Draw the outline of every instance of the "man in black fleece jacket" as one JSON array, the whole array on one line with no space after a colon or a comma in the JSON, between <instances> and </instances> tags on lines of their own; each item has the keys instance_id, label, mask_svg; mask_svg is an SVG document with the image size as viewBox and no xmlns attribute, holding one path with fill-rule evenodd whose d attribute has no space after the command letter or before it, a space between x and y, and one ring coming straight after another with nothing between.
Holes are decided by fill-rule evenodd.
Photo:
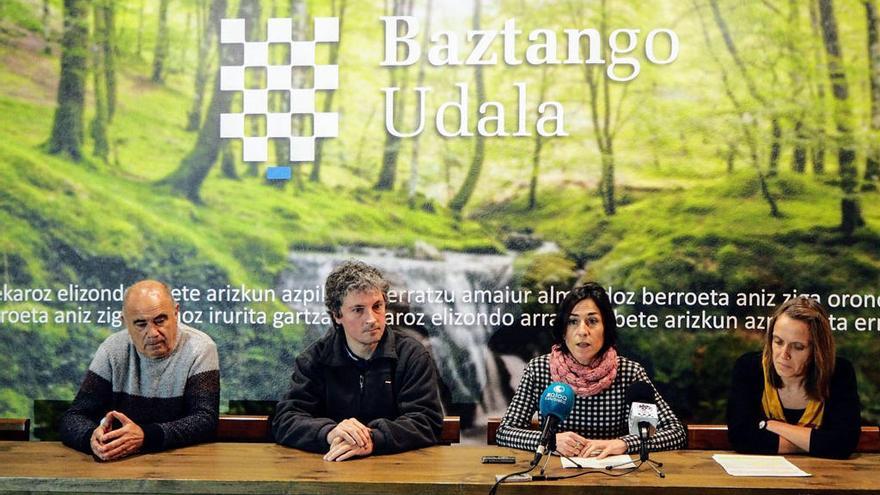
<instances>
[{"instance_id":1,"label":"man in black fleece jacket","mask_svg":"<svg viewBox=\"0 0 880 495\"><path fill-rule=\"evenodd\" d=\"M434 364L428 352L418 341L385 325L388 284L377 269L358 261L348 261L332 271L325 285L325 299L334 327L322 338L307 348L295 361L289 390L279 403L273 423L273 432L278 443L313 452L324 453L326 461L341 461L355 457L399 452L435 444L442 428L442 413Z\"/></svg>"}]
</instances>

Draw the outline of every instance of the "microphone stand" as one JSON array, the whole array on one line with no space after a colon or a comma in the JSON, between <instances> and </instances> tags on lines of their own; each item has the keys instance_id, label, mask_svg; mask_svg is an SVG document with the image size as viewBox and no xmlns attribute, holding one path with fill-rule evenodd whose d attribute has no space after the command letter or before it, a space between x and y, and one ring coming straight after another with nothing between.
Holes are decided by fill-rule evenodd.
<instances>
[{"instance_id":1,"label":"microphone stand","mask_svg":"<svg viewBox=\"0 0 880 495\"><path fill-rule=\"evenodd\" d=\"M640 437L640 460L638 467L647 462L650 467L655 471L660 478L665 478L665 474L660 468L662 467L662 463L653 460L649 458L649 454L645 437Z\"/></svg>"},{"instance_id":2,"label":"microphone stand","mask_svg":"<svg viewBox=\"0 0 880 495\"><path fill-rule=\"evenodd\" d=\"M557 450L555 450L548 454L543 466L541 468L539 475L544 476L546 468L553 453L554 453L569 460L571 462L579 469L583 469L584 467L572 458L568 456L563 454Z\"/></svg>"},{"instance_id":3,"label":"microphone stand","mask_svg":"<svg viewBox=\"0 0 880 495\"><path fill-rule=\"evenodd\" d=\"M652 459L648 458L641 459L635 464L633 470L639 469L642 465L646 464L652 468L657 474L661 478L665 478L665 473L660 469L663 465L663 464ZM605 467L606 470L611 470L632 463L632 461L625 461L614 465L610 465Z\"/></svg>"},{"instance_id":4,"label":"microphone stand","mask_svg":"<svg viewBox=\"0 0 880 495\"><path fill-rule=\"evenodd\" d=\"M545 470L553 453L558 452L556 449L556 445L555 436L550 437L548 444L545 447L543 456L545 461L540 471L540 475L544 475ZM531 465L535 466L541 461L539 460L533 460ZM543 446L539 446L539 450Z\"/></svg>"},{"instance_id":5,"label":"microphone stand","mask_svg":"<svg viewBox=\"0 0 880 495\"><path fill-rule=\"evenodd\" d=\"M652 459L647 459L644 461L640 461L637 468L646 462L656 473L660 478L665 478L665 474L662 469L662 463L657 462Z\"/></svg>"},{"instance_id":6,"label":"microphone stand","mask_svg":"<svg viewBox=\"0 0 880 495\"><path fill-rule=\"evenodd\" d=\"M665 473L660 469L663 465L662 463L649 458L649 454L646 440L646 436L640 433L648 433L642 429L640 432L639 461L635 465L634 471L638 469L643 465L646 464L653 469L659 478L665 478ZM605 466L609 470L631 463L631 460L613 465Z\"/></svg>"},{"instance_id":7,"label":"microphone stand","mask_svg":"<svg viewBox=\"0 0 880 495\"><path fill-rule=\"evenodd\" d=\"M542 477L545 473L545 470L550 461L552 457L552 452L548 452L548 453L545 457L545 461L541 467L540 469L540 473L539 473Z\"/></svg>"},{"instance_id":8,"label":"microphone stand","mask_svg":"<svg viewBox=\"0 0 880 495\"><path fill-rule=\"evenodd\" d=\"M547 447L547 452L544 463L540 470L539 476L544 476L546 468L548 465L552 456L554 453L571 461L575 466L579 468L584 468L579 463L575 461L571 458L563 454L556 449L555 437L552 437Z\"/></svg>"}]
</instances>

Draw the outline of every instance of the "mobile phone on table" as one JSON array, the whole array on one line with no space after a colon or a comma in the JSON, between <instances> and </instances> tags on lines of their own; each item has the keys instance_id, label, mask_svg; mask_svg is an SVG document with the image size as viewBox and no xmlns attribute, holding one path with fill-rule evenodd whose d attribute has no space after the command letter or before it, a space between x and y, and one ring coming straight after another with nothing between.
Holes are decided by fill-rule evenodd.
<instances>
[{"instance_id":1,"label":"mobile phone on table","mask_svg":"<svg viewBox=\"0 0 880 495\"><path fill-rule=\"evenodd\" d=\"M514 456L498 455L488 455L486 456L482 456L481 461L484 464L512 464L516 462L515 458Z\"/></svg>"}]
</instances>

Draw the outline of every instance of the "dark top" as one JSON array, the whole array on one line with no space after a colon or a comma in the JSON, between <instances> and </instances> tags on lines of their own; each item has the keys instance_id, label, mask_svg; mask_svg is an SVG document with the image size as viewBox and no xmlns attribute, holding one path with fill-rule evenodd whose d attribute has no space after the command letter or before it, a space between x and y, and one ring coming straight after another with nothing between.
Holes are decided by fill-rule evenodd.
<instances>
[{"instance_id":1,"label":"dark top","mask_svg":"<svg viewBox=\"0 0 880 495\"><path fill-rule=\"evenodd\" d=\"M414 339L388 327L379 345L362 370L348 357L343 330L332 329L323 337L304 350L295 360L290 389L278 404L272 427L276 441L281 444L313 452L324 453L330 449L325 436L342 420L354 417L371 429L375 454L394 453L436 444L442 429L443 418L434 363L424 346Z\"/></svg>"},{"instance_id":2,"label":"dark top","mask_svg":"<svg viewBox=\"0 0 880 495\"><path fill-rule=\"evenodd\" d=\"M739 357L734 367L727 409L728 432L730 443L737 452L759 454L778 454L779 435L758 428L758 422L767 419L761 405L764 383L761 352L752 352ZM822 426L812 431L809 454L813 456L844 459L850 456L857 446L860 433L860 406L854 369L848 360L837 357L830 388L830 395L825 404ZM787 413L788 423L796 424L800 414L791 421Z\"/></svg>"},{"instance_id":3,"label":"dark top","mask_svg":"<svg viewBox=\"0 0 880 495\"><path fill-rule=\"evenodd\" d=\"M795 409L783 408L783 412L786 422L792 424L798 424L806 409Z\"/></svg>"}]
</instances>

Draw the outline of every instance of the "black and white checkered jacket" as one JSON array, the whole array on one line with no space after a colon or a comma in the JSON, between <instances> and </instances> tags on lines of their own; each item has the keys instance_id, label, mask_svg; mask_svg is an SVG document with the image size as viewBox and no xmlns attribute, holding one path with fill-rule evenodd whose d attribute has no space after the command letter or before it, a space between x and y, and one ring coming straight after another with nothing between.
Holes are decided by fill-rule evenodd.
<instances>
[{"instance_id":1,"label":"black and white checkered jacket","mask_svg":"<svg viewBox=\"0 0 880 495\"><path fill-rule=\"evenodd\" d=\"M628 422L629 406L626 402L626 391L632 382L643 381L653 385L642 366L619 355L617 375L611 386L599 394L587 397L577 395L572 412L565 422L561 424L559 431L573 431L589 439L609 439L618 438L626 442L628 454L638 452L638 436L629 434ZM527 366L519 386L499 426L496 439L498 445L534 451L538 446L541 432L530 428L532 418L539 410L541 394L551 382L549 362L549 353L532 359ZM649 439L648 447L650 451L656 451L683 448L686 443L686 431L668 405L654 389L659 418L656 434Z\"/></svg>"}]
</instances>

